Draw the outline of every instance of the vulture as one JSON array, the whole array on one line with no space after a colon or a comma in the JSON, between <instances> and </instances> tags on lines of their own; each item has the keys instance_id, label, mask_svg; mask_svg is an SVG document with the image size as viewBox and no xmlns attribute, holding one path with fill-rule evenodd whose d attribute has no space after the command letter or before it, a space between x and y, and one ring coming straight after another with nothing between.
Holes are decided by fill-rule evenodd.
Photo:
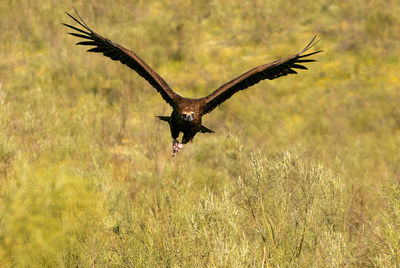
<instances>
[{"instance_id":1,"label":"vulture","mask_svg":"<svg viewBox=\"0 0 400 268\"><path fill-rule=\"evenodd\" d=\"M170 128L172 139L172 156L175 156L183 148L183 144L185 144L192 140L198 132L205 133L213 133L215 132L202 125L202 116L209 113L237 92L245 89L258 83L262 80L268 79L270 80L291 74L297 74L296 69L308 69L302 64L317 61L308 57L323 51L321 50L305 53L317 43L315 35L305 48L299 52L291 56L270 62L270 63L258 66L244 73L232 80L222 85L206 97L194 99L181 96L172 90L165 80L150 67L136 54L130 50L102 36L90 29L76 11L77 18L66 12L66 14L78 24L77 27L64 23L63 25L73 30L69 34L82 39L77 45L92 46L87 52L101 53L105 56L126 65L135 71L148 82L151 86L155 88L161 96L172 108L172 112L170 116L156 116L161 120L168 122ZM177 141L181 132L184 134L181 142Z\"/></svg>"}]
</instances>

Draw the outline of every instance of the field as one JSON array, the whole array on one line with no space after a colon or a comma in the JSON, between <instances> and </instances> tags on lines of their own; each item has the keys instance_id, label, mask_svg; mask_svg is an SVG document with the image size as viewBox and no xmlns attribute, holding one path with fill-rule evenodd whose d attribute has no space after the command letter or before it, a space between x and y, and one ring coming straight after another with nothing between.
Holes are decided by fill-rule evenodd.
<instances>
[{"instance_id":1,"label":"field","mask_svg":"<svg viewBox=\"0 0 400 268\"><path fill-rule=\"evenodd\" d=\"M257 0L253 1L149 1L65 1L1 0L0 8L0 267L266 267L400 267L400 24L400 2L392 0L340 1ZM202 120L216 134L199 134L175 158L171 157L171 139L168 124L157 119L155 115L170 115L170 108L147 82L127 67L74 45L77 41L61 23L74 23L63 11L73 12L74 7L93 30L134 51L162 76L180 95L191 97L204 97L225 82L254 67L295 53L303 48L317 32L320 41L315 48L325 51L313 57L319 62L306 64L309 70L272 81L265 81L237 94Z\"/></svg>"}]
</instances>

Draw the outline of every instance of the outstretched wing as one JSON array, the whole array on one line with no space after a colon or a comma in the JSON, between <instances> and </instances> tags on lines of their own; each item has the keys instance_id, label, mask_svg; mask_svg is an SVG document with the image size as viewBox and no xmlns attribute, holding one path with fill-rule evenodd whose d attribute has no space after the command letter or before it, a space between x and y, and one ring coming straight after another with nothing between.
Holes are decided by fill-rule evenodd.
<instances>
[{"instance_id":1,"label":"outstretched wing","mask_svg":"<svg viewBox=\"0 0 400 268\"><path fill-rule=\"evenodd\" d=\"M307 59L305 58L323 51L321 50L302 55L302 54L314 46L319 41L315 41L316 37L315 35L310 43L300 52L290 57L274 61L268 64L262 65L254 68L234 79L226 83L206 97L202 98L202 102L204 103L203 110L203 114L209 113L218 106L237 92L245 89L265 79L271 80L289 74L298 74L294 69L308 69L300 63L313 62L317 60Z\"/></svg>"},{"instance_id":2,"label":"outstretched wing","mask_svg":"<svg viewBox=\"0 0 400 268\"><path fill-rule=\"evenodd\" d=\"M103 37L90 29L76 11L75 11L80 20L67 13L66 14L79 24L83 29L78 28L65 23L62 24L76 31L75 32L68 33L74 36L85 39L85 41L78 42L77 45L93 46L95 47L86 51L91 52L101 53L115 61L119 61L134 70L154 87L161 95L166 102L174 107L175 99L181 97L171 89L162 77L161 77L153 70L138 56L133 52L108 39Z\"/></svg>"}]
</instances>

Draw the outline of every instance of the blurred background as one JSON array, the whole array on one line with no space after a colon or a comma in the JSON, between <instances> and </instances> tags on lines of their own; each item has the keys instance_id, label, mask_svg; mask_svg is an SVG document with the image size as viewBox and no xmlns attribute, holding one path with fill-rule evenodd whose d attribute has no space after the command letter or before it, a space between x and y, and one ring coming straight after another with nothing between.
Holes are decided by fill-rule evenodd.
<instances>
[{"instance_id":1,"label":"blurred background","mask_svg":"<svg viewBox=\"0 0 400 268\"><path fill-rule=\"evenodd\" d=\"M2 0L0 7L0 266L138 266L142 265L263 266L391 266L400 263L400 81L399 74L400 2L387 0L347 1L184 1L58 1ZM94 31L133 51L164 78L178 94L189 97L202 97L251 68L299 52L317 34L320 41L314 49L324 49L323 53L313 56L319 62L306 64L309 70L272 81L265 81L237 94L203 119L203 124L217 133L199 135L175 158L171 158L171 139L168 125L154 116L170 114L171 110L156 91L132 70L101 55L89 53L74 44L80 40L67 34L68 29L60 23L76 24L63 12L73 13L74 7Z\"/></svg>"}]
</instances>

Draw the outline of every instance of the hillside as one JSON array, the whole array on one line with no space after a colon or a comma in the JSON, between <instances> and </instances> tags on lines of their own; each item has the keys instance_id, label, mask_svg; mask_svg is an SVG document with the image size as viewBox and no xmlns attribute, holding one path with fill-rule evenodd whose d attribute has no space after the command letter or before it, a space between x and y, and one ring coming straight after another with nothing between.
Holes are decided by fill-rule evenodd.
<instances>
[{"instance_id":1,"label":"hillside","mask_svg":"<svg viewBox=\"0 0 400 268\"><path fill-rule=\"evenodd\" d=\"M5 1L0 2L0 225L0 267L8 267L169 266L282 267L291 266L309 267L366 266L391 267L400 263L400 54L400 2L379 0L357 1L232 1L228 4L218 1L79 1ZM249 69L298 52L317 34L320 41L315 48L325 50L314 57L319 62L307 64L308 70L272 81L265 81L237 94L203 119L204 125L214 130L216 134L199 134L175 158L171 158L171 139L168 125L154 116L170 114L170 108L149 84L127 67L74 45L78 41L61 23L74 23L64 12L73 12L74 7L93 30L134 51L162 76L178 94L190 97L202 97Z\"/></svg>"}]
</instances>

